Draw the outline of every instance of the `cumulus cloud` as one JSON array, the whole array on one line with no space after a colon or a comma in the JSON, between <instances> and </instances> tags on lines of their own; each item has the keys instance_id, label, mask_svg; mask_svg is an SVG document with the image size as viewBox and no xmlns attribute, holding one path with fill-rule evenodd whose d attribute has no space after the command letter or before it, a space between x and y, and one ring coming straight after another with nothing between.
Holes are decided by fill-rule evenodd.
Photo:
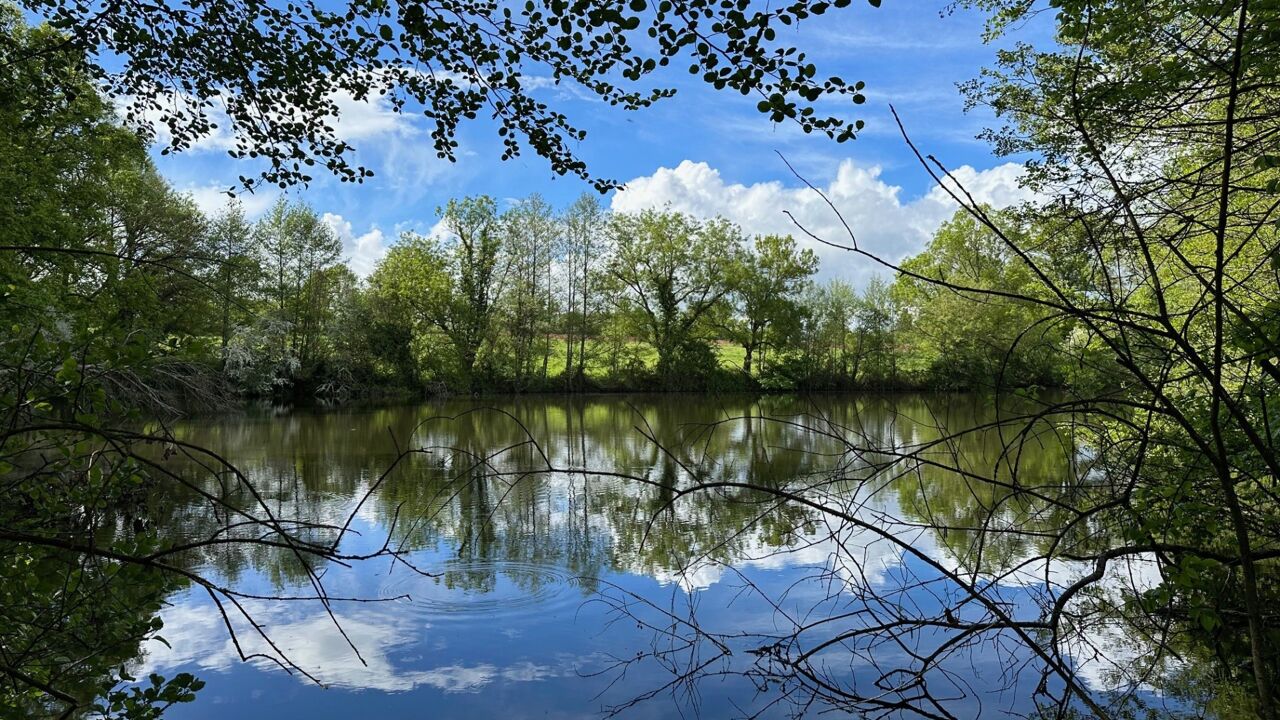
<instances>
[{"instance_id":1,"label":"cumulus cloud","mask_svg":"<svg viewBox=\"0 0 1280 720\"><path fill-rule=\"evenodd\" d=\"M701 217L724 216L752 234L793 234L804 246L812 248L822 259L822 276L843 278L861 284L879 269L873 262L807 238L786 213L819 239L849 245L850 239L839 218L818 194L797 183L793 185L775 181L746 185L726 182L719 172L705 163L685 160L675 168L661 168L650 175L633 179L612 198L612 210L630 212L666 206ZM918 198L904 199L902 188L885 183L879 166L861 166L849 158L841 162L834 178L821 188L854 233L859 247L893 263L921 250L941 223L953 215L958 206L940 187ZM1022 165L1008 163L982 171L963 165L952 173L978 201L1001 207L1032 199L1033 195L1018 184L1024 172Z\"/></svg>"},{"instance_id":2,"label":"cumulus cloud","mask_svg":"<svg viewBox=\"0 0 1280 720\"><path fill-rule=\"evenodd\" d=\"M340 215L332 213L324 213L322 219L342 242L344 258L353 272L361 278L368 277L373 271L378 263L388 252L387 238L379 228L375 227L360 235L356 235L350 222Z\"/></svg>"}]
</instances>

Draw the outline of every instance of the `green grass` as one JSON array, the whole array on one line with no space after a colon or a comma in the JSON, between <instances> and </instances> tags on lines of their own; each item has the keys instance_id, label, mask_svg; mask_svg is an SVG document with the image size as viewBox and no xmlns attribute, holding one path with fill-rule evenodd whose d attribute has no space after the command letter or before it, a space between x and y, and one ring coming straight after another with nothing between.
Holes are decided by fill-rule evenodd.
<instances>
[{"instance_id":1,"label":"green grass","mask_svg":"<svg viewBox=\"0 0 1280 720\"><path fill-rule=\"evenodd\" d=\"M745 350L739 345L722 342L715 346L717 357L722 367L729 369L736 370L741 369L745 358Z\"/></svg>"},{"instance_id":2,"label":"green grass","mask_svg":"<svg viewBox=\"0 0 1280 720\"><path fill-rule=\"evenodd\" d=\"M608 378L608 349L605 343L597 340L588 340L587 345L588 364L586 374L588 378L598 382ZM722 367L731 370L737 370L741 368L746 353L741 346L725 342L716 342L713 348ZM563 339L552 340L551 353L548 359L548 377L557 377L565 371L566 361L566 349ZM651 346L641 341L633 341L627 344L626 356L633 356L639 359L645 369L653 369L657 363L657 354ZM575 357L578 351L575 343L574 351Z\"/></svg>"}]
</instances>

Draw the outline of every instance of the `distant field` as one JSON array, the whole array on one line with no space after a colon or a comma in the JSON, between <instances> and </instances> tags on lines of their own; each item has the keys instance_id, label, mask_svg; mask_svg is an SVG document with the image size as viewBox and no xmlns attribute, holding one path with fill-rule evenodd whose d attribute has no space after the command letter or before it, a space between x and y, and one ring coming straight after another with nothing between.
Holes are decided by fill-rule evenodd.
<instances>
[{"instance_id":1,"label":"distant field","mask_svg":"<svg viewBox=\"0 0 1280 720\"><path fill-rule=\"evenodd\" d=\"M608 349L606 343L590 339L587 343L588 364L586 373L589 378L600 380L608 376ZM741 368L746 353L741 346L723 341L716 341L714 348L720 364L724 368L734 370ZM638 341L628 343L624 352L627 357L637 357L646 368L653 368L657 362L656 352L646 343ZM548 376L554 377L564 373L566 362L566 349L563 339L552 341L552 352L548 359ZM573 349L576 356L577 347Z\"/></svg>"}]
</instances>

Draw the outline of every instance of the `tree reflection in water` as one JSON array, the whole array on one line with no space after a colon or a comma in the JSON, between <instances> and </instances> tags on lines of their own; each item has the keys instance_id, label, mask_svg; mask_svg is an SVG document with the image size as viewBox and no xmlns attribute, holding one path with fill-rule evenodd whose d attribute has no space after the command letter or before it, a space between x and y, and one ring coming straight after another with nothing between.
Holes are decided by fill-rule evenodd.
<instances>
[{"instance_id":1,"label":"tree reflection in water","mask_svg":"<svg viewBox=\"0 0 1280 720\"><path fill-rule=\"evenodd\" d=\"M1107 517L1091 510L1109 490L1072 439L1069 425L1034 421L1032 401L1002 399L1000 424L991 398L952 395L923 397L591 397L510 399L198 422L178 430L184 438L226 453L278 513L326 528L355 517L343 551L357 555L385 542L432 578L384 566L328 567L325 582L353 597L407 598L403 601L336 611L362 657L322 627L315 608L257 607L277 648L323 683L340 687L461 693L498 683L529 706L645 712L645 707L703 709L708 714L784 714L829 708L942 717L1112 704L1150 689L1121 609L1125 598L1158 580L1143 557L1113 565L1080 593L1107 541ZM268 546L218 545L187 559L232 583L284 595L308 579L296 561ZM180 596L167 618L173 650L152 648L143 665L227 670L217 634L189 600ZM199 503L178 493L156 500L170 526L198 538L219 532L220 520L198 512ZM516 687L584 687L542 700Z\"/></svg>"}]
</instances>

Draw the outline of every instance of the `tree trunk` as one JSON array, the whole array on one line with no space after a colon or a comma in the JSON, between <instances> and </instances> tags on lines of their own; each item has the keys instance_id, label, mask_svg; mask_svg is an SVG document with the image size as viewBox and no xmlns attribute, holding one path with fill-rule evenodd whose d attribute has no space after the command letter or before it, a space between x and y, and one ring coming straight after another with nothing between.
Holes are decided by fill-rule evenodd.
<instances>
[{"instance_id":1,"label":"tree trunk","mask_svg":"<svg viewBox=\"0 0 1280 720\"><path fill-rule=\"evenodd\" d=\"M565 337L565 364L564 373L566 389L572 389L573 365L573 335L571 330L567 326Z\"/></svg>"}]
</instances>

